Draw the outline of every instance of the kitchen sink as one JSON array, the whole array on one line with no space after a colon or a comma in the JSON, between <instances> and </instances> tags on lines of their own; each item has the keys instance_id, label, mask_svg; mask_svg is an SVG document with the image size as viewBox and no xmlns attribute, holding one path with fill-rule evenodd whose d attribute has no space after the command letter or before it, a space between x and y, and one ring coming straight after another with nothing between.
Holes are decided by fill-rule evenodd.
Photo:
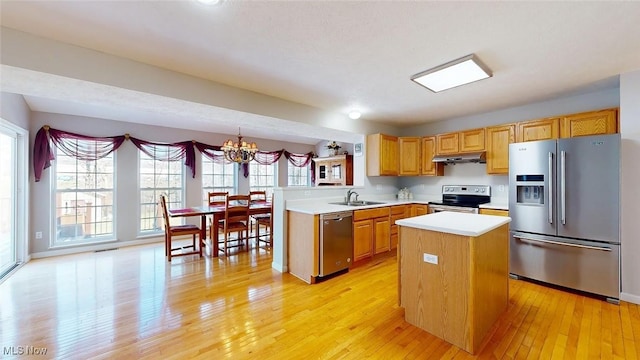
<instances>
[{"instance_id":1,"label":"kitchen sink","mask_svg":"<svg viewBox=\"0 0 640 360\"><path fill-rule=\"evenodd\" d=\"M352 206L365 206L370 205L385 204L384 202L366 201L353 201L349 202L333 202L329 204Z\"/></svg>"}]
</instances>

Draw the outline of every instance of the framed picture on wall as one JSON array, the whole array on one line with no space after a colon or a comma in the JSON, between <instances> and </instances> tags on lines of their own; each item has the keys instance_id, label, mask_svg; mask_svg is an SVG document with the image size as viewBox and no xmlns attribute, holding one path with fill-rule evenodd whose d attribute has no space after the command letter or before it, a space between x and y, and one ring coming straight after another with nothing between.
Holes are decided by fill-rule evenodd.
<instances>
[{"instance_id":1,"label":"framed picture on wall","mask_svg":"<svg viewBox=\"0 0 640 360\"><path fill-rule=\"evenodd\" d=\"M357 156L362 156L362 143L358 143L354 144L354 155Z\"/></svg>"}]
</instances>

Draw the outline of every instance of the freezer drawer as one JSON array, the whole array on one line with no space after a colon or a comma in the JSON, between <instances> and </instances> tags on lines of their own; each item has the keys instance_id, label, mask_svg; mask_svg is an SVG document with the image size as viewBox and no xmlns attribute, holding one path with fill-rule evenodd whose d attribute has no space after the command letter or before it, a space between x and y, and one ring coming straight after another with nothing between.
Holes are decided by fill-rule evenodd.
<instances>
[{"instance_id":1,"label":"freezer drawer","mask_svg":"<svg viewBox=\"0 0 640 360\"><path fill-rule=\"evenodd\" d=\"M577 240L517 232L511 232L510 241L510 273L524 277L595 294L615 299L619 299L620 287L620 246L611 244Z\"/></svg>"}]
</instances>

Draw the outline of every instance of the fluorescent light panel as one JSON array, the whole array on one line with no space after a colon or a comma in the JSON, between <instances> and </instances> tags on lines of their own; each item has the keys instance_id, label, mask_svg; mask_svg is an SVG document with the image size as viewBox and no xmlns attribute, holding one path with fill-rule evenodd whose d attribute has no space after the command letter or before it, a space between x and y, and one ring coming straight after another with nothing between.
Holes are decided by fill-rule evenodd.
<instances>
[{"instance_id":1,"label":"fluorescent light panel","mask_svg":"<svg viewBox=\"0 0 640 360\"><path fill-rule=\"evenodd\" d=\"M438 92L487 78L492 76L491 71L483 64L479 60L476 56L472 54L450 62L412 76L411 79L421 85L434 92Z\"/></svg>"}]
</instances>

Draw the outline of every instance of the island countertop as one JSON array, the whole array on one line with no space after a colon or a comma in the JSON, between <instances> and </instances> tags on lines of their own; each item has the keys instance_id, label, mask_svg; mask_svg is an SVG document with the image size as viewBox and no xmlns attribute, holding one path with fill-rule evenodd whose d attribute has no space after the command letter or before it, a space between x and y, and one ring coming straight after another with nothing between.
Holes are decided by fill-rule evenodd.
<instances>
[{"instance_id":1,"label":"island countertop","mask_svg":"<svg viewBox=\"0 0 640 360\"><path fill-rule=\"evenodd\" d=\"M460 235L477 237L512 221L510 217L451 212L444 211L395 221L397 225L420 229Z\"/></svg>"}]
</instances>

